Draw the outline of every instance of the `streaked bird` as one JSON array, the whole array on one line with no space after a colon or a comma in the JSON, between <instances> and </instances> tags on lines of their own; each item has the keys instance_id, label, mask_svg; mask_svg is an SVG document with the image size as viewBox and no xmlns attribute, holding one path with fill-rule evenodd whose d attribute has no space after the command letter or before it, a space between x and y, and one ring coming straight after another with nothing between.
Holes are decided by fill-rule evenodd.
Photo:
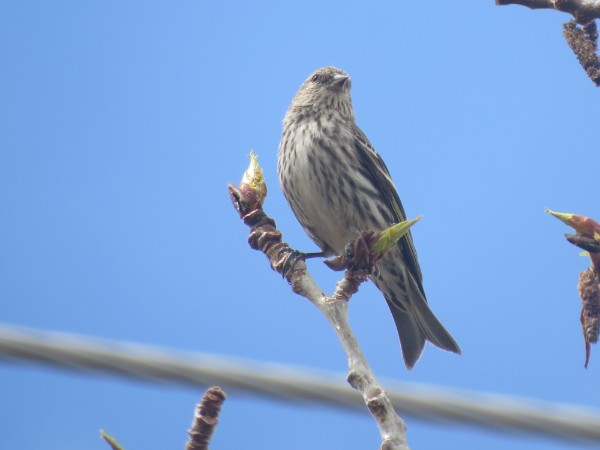
<instances>
[{"instance_id":1,"label":"streaked bird","mask_svg":"<svg viewBox=\"0 0 600 450\"><path fill-rule=\"evenodd\" d=\"M350 93L351 81L347 73L334 67L324 67L311 74L298 90L283 120L283 133L278 152L278 175L283 192L300 224L322 251L323 256L337 255L343 251L347 243L355 239L359 230L370 229L380 231L406 219L406 215L386 165L356 123ZM460 353L459 346L429 308L422 283L422 276L410 231L398 243L378 264L378 274L371 277L384 296L394 319L400 339L404 360L407 367L412 368L422 353L426 340L445 350Z\"/></svg>"}]
</instances>

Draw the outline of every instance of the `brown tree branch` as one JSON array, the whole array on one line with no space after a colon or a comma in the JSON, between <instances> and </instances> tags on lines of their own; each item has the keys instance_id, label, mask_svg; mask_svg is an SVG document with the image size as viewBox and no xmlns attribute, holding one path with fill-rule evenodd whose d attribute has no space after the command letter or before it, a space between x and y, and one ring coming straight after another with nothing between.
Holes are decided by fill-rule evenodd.
<instances>
[{"instance_id":1,"label":"brown tree branch","mask_svg":"<svg viewBox=\"0 0 600 450\"><path fill-rule=\"evenodd\" d=\"M596 19L600 18L600 1L572 0L496 0L496 5L506 5L515 4L525 6L534 9L551 9L567 13L572 15L578 24L585 25Z\"/></svg>"},{"instance_id":2,"label":"brown tree branch","mask_svg":"<svg viewBox=\"0 0 600 450\"><path fill-rule=\"evenodd\" d=\"M220 412L221 407L226 398L225 392L220 387L216 386L208 389L203 396L201 402L197 404L192 428L188 430L189 436L185 449L188 450L208 450L208 445L218 421L218 417Z\"/></svg>"},{"instance_id":3,"label":"brown tree branch","mask_svg":"<svg viewBox=\"0 0 600 450\"><path fill-rule=\"evenodd\" d=\"M347 268L343 279L338 282L334 294L329 298L309 274L302 258L289 268L290 257L296 253L288 244L282 241L282 233L276 228L275 221L266 215L262 208L267 190L255 157L251 153L251 164L238 188L230 184L229 189L231 199L242 220L250 227L249 243L252 248L263 252L268 258L272 268L283 275L291 285L293 291L309 300L325 315L335 331L348 359L349 370L348 379L349 384L361 393L368 408L378 425L382 439L381 450L408 450L406 439L406 427L402 419L397 415L387 394L377 381L362 352L348 322L348 301L370 274L374 264L385 252L394 241L389 239L389 234L370 231L361 232L354 243L348 246L345 254L340 256L331 266L340 269ZM396 240L405 233L414 221L410 221L395 225L400 228L396 234ZM385 251L379 252L372 250L384 241L388 241Z\"/></svg>"}]
</instances>

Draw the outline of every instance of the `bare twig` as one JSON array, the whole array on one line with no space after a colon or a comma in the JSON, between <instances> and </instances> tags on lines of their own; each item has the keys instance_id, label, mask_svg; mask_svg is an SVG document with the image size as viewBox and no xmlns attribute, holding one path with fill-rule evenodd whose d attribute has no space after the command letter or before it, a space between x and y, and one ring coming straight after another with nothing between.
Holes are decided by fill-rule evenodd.
<instances>
[{"instance_id":1,"label":"bare twig","mask_svg":"<svg viewBox=\"0 0 600 450\"><path fill-rule=\"evenodd\" d=\"M596 0L508 0L496 0L496 5L506 5L515 4L525 6L534 9L551 9L571 14L579 24L584 25L589 23L595 19L600 18L600 1Z\"/></svg>"},{"instance_id":2,"label":"bare twig","mask_svg":"<svg viewBox=\"0 0 600 450\"><path fill-rule=\"evenodd\" d=\"M323 292L308 273L304 261L298 260L291 268L287 267L290 256L296 253L282 239L281 232L276 229L275 222L264 213L262 204L266 196L266 187L255 157L251 153L251 163L238 188L229 184L229 190L232 201L241 218L251 228L249 242L251 247L264 253L268 258L273 269L282 274L291 285L294 292L308 299L325 315L335 331L348 359L349 368L348 381L350 385L361 393L368 408L378 425L382 440L381 449L389 450L396 449L407 450L406 427L401 418L397 415L387 394L375 378L355 338L348 321L347 308L349 299L358 289L361 283L368 279L374 261L372 247L378 239L374 239L374 232L370 231L360 233L353 245L351 258L343 254L340 262L333 264L339 268L348 267L342 280L338 282L334 293L330 298ZM404 231L408 231L409 223Z\"/></svg>"},{"instance_id":3,"label":"bare twig","mask_svg":"<svg viewBox=\"0 0 600 450\"><path fill-rule=\"evenodd\" d=\"M189 436L185 449L188 450L208 450L208 445L218 421L221 406L227 397L225 393L219 386L215 386L208 389L205 393L201 401L196 407L194 420L191 428L188 432Z\"/></svg>"}]
</instances>

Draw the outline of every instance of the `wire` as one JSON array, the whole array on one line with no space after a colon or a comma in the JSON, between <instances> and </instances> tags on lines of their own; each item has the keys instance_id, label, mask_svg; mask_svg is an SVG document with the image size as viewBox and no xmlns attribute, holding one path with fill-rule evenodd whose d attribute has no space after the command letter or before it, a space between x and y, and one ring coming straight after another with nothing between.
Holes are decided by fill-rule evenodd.
<instances>
[{"instance_id":1,"label":"wire","mask_svg":"<svg viewBox=\"0 0 600 450\"><path fill-rule=\"evenodd\" d=\"M0 323L0 361L33 361L78 371L111 373L137 379L182 384L194 388L218 385L225 389L243 391L286 401L318 403L357 411L368 412L360 395L346 384L344 375L267 363L248 361L209 354L185 352L157 347L111 341L65 333L42 331ZM400 415L407 414L424 419L481 426L503 431L526 432L573 441L583 444L600 443L600 411L576 406L529 400L506 396L453 390L413 383L403 383L381 380Z\"/></svg>"}]
</instances>

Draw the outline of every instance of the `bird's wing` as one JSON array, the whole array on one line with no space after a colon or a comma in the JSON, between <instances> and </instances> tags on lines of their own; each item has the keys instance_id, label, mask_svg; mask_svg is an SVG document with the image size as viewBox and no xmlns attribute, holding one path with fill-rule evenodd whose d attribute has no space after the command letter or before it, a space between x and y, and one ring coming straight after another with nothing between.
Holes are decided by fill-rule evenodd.
<instances>
[{"instance_id":1,"label":"bird's wing","mask_svg":"<svg viewBox=\"0 0 600 450\"><path fill-rule=\"evenodd\" d=\"M363 167L367 169L376 184L394 216L396 223L406 220L406 214L388 170L383 160L373 147L366 136L358 126L354 125L354 130L356 138L355 144L357 152L360 156ZM422 276L417 257L416 252L410 231L403 236L399 242L402 256L410 272L418 283L419 287L425 299L424 290L422 284Z\"/></svg>"}]
</instances>

